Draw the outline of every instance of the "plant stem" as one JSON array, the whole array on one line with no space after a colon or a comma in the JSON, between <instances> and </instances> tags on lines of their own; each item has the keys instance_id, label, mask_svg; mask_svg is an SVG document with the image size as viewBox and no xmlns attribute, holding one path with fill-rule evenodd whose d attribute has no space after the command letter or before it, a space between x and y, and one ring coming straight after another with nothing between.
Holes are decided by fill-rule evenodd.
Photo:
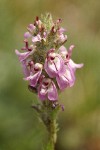
<instances>
[{"instance_id":1,"label":"plant stem","mask_svg":"<svg viewBox=\"0 0 100 150\"><path fill-rule=\"evenodd\" d=\"M56 141L57 139L57 131L56 127L57 129L56 120L51 120L51 121L48 126L47 129L48 129L49 137L49 142L48 142L46 150L54 150Z\"/></svg>"},{"instance_id":2,"label":"plant stem","mask_svg":"<svg viewBox=\"0 0 100 150\"><path fill-rule=\"evenodd\" d=\"M45 101L47 102L43 104L44 108L43 110L44 110L42 114L42 119L47 129L48 133L48 141L47 145L46 150L54 150L56 141L57 139L57 134L58 128L57 121L57 117L59 109L59 107L54 108L52 107L52 103L48 101Z\"/></svg>"},{"instance_id":3,"label":"plant stem","mask_svg":"<svg viewBox=\"0 0 100 150\"><path fill-rule=\"evenodd\" d=\"M56 107L53 108L52 105L53 104L49 101L45 101L41 106L39 105L32 105L32 109L33 108L37 111L40 116L40 117L42 120L44 124L45 125L48 132L48 142L46 147L45 145L45 150L53 150L55 149L55 145L57 138L58 125L57 122L57 116L60 108L58 104Z\"/></svg>"}]
</instances>

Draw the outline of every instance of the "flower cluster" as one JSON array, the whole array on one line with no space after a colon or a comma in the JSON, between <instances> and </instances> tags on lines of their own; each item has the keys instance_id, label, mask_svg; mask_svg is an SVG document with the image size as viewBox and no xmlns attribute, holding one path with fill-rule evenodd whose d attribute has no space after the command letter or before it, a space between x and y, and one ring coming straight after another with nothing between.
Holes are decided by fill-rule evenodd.
<instances>
[{"instance_id":1,"label":"flower cluster","mask_svg":"<svg viewBox=\"0 0 100 150\"><path fill-rule=\"evenodd\" d=\"M23 70L24 74L24 80L30 81L29 82L29 84L38 94L39 99L43 100L47 100L54 101L58 100L58 91L61 90L61 91L68 87L70 87L74 85L75 79L75 69L80 68L84 65L82 64L75 64L71 58L72 52L74 45L71 45L68 49L68 51L64 46L64 44L67 40L67 35L63 34L66 30L64 28L60 27L61 19L59 19L55 22L53 22L51 15L46 15L44 18L42 15L41 20L37 17L33 24L29 24L27 28L28 31L24 33L24 41L25 45L22 49L23 53L21 53L17 50L15 50L16 54L17 54L22 65Z\"/></svg>"}]
</instances>

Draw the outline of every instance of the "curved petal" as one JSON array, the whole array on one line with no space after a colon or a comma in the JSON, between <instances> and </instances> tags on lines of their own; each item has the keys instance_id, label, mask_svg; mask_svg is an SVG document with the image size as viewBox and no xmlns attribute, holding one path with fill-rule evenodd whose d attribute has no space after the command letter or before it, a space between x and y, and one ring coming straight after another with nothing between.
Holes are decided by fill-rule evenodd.
<instances>
[{"instance_id":1,"label":"curved petal","mask_svg":"<svg viewBox=\"0 0 100 150\"><path fill-rule=\"evenodd\" d=\"M42 88L42 86L40 86L38 90L38 95L39 99L44 100L48 99L47 98L47 89Z\"/></svg>"},{"instance_id":2,"label":"curved petal","mask_svg":"<svg viewBox=\"0 0 100 150\"><path fill-rule=\"evenodd\" d=\"M20 62L24 60L28 57L30 52L27 52L21 53L17 50L15 50L15 53L18 55Z\"/></svg>"},{"instance_id":3,"label":"curved petal","mask_svg":"<svg viewBox=\"0 0 100 150\"><path fill-rule=\"evenodd\" d=\"M70 59L68 65L69 67L70 65L70 69L71 67L74 72L76 72L74 71L78 68L82 68L84 64L83 63L79 64L74 63L74 61Z\"/></svg>"},{"instance_id":4,"label":"curved petal","mask_svg":"<svg viewBox=\"0 0 100 150\"><path fill-rule=\"evenodd\" d=\"M61 34L59 36L59 41L63 43L64 42L67 40L67 35Z\"/></svg>"},{"instance_id":5,"label":"curved petal","mask_svg":"<svg viewBox=\"0 0 100 150\"><path fill-rule=\"evenodd\" d=\"M64 61L60 55L58 53L57 57L59 58L59 61L56 61L55 59L57 70L59 71L57 73L61 75L63 75L66 71L66 67Z\"/></svg>"},{"instance_id":6,"label":"curved petal","mask_svg":"<svg viewBox=\"0 0 100 150\"><path fill-rule=\"evenodd\" d=\"M34 87L36 86L39 79L42 71L39 71L33 75L28 76L30 77L25 78L25 80L29 80L30 81L30 85Z\"/></svg>"},{"instance_id":7,"label":"curved petal","mask_svg":"<svg viewBox=\"0 0 100 150\"><path fill-rule=\"evenodd\" d=\"M56 87L54 83L52 81L51 84L49 88L48 89L48 99L52 101L54 101L58 99L58 95Z\"/></svg>"},{"instance_id":8,"label":"curved petal","mask_svg":"<svg viewBox=\"0 0 100 150\"><path fill-rule=\"evenodd\" d=\"M67 67L66 70L65 76L68 80L69 84L70 87L74 85L75 79L75 75L73 71L70 67L66 66Z\"/></svg>"},{"instance_id":9,"label":"curved petal","mask_svg":"<svg viewBox=\"0 0 100 150\"><path fill-rule=\"evenodd\" d=\"M59 88L62 90L69 86L69 82L67 78L63 75L64 76L59 76L59 74L56 78Z\"/></svg>"},{"instance_id":10,"label":"curved petal","mask_svg":"<svg viewBox=\"0 0 100 150\"><path fill-rule=\"evenodd\" d=\"M70 59L72 54L73 48L76 46L72 45L71 45L68 50L68 58Z\"/></svg>"},{"instance_id":11,"label":"curved petal","mask_svg":"<svg viewBox=\"0 0 100 150\"><path fill-rule=\"evenodd\" d=\"M61 27L58 31L60 33L58 34L62 34L67 30Z\"/></svg>"},{"instance_id":12,"label":"curved petal","mask_svg":"<svg viewBox=\"0 0 100 150\"><path fill-rule=\"evenodd\" d=\"M59 53L62 54L66 55L68 53L66 47L65 46L61 46L59 49Z\"/></svg>"},{"instance_id":13,"label":"curved petal","mask_svg":"<svg viewBox=\"0 0 100 150\"><path fill-rule=\"evenodd\" d=\"M66 65L66 70L65 74L60 76L59 74L56 78L59 88L62 90L69 86L70 86L70 87L74 85L75 79L75 74L73 70L71 69L73 68L71 68L67 66Z\"/></svg>"},{"instance_id":14,"label":"curved petal","mask_svg":"<svg viewBox=\"0 0 100 150\"><path fill-rule=\"evenodd\" d=\"M65 66L64 61L60 55L58 53L57 55L53 61L52 62L52 63L46 59L44 66L44 68L49 76L52 78L57 76L57 74L61 74L61 75L65 73L66 69Z\"/></svg>"},{"instance_id":15,"label":"curved petal","mask_svg":"<svg viewBox=\"0 0 100 150\"><path fill-rule=\"evenodd\" d=\"M32 24L28 24L30 25L26 28L31 32L33 32L34 31L36 27Z\"/></svg>"},{"instance_id":16,"label":"curved petal","mask_svg":"<svg viewBox=\"0 0 100 150\"><path fill-rule=\"evenodd\" d=\"M41 37L39 33L37 36L32 37L32 42L36 42L41 41Z\"/></svg>"},{"instance_id":17,"label":"curved petal","mask_svg":"<svg viewBox=\"0 0 100 150\"><path fill-rule=\"evenodd\" d=\"M22 66L25 77L28 77L30 74L29 70L26 64L26 63L25 59L23 62L22 60Z\"/></svg>"},{"instance_id":18,"label":"curved petal","mask_svg":"<svg viewBox=\"0 0 100 150\"><path fill-rule=\"evenodd\" d=\"M34 53L34 50L22 53L21 53L17 50L15 50L15 52L18 56L20 61L21 62L27 58Z\"/></svg>"},{"instance_id":19,"label":"curved petal","mask_svg":"<svg viewBox=\"0 0 100 150\"><path fill-rule=\"evenodd\" d=\"M48 62L47 58L45 61L44 68L48 75L52 78L56 76L57 71L55 67L54 63Z\"/></svg>"}]
</instances>

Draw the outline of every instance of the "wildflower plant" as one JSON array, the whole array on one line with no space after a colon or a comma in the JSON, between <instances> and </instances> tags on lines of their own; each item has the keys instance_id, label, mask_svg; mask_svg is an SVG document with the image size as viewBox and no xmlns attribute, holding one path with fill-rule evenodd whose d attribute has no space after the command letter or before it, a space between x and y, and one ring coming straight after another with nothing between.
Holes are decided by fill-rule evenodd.
<instances>
[{"instance_id":1,"label":"wildflower plant","mask_svg":"<svg viewBox=\"0 0 100 150\"><path fill-rule=\"evenodd\" d=\"M24 75L24 80L28 82L28 86L29 90L37 95L39 100L36 105L32 105L33 108L38 112L41 119L45 125L48 131L49 135L49 141L45 149L50 150L54 150L54 146L56 142L57 136L58 127L57 122L57 115L60 109L64 110L64 106L60 104L59 103L59 93L65 90L65 89L73 86L75 82L75 72L77 68L81 68L84 64L76 64L71 58L72 53L74 46L75 45L71 45L67 50L64 45L67 40L67 35L64 34L66 30L60 26L61 22L62 22L60 18L54 22L53 23L52 17L49 13L44 16L42 15L40 20L37 16L33 24L29 24L27 28L28 31L24 33L24 42L25 46L20 49L24 52L20 53L17 49L15 51L19 58L20 63L21 63Z\"/></svg>"}]
</instances>

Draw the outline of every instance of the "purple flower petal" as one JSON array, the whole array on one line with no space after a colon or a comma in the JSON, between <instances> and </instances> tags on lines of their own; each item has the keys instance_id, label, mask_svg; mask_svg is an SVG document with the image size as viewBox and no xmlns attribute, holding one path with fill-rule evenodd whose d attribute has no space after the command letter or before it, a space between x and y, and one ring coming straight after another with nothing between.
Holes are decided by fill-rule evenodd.
<instances>
[{"instance_id":1,"label":"purple flower petal","mask_svg":"<svg viewBox=\"0 0 100 150\"><path fill-rule=\"evenodd\" d=\"M30 85L34 87L36 86L39 79L42 71L37 72L39 73L34 74L32 79L30 81Z\"/></svg>"},{"instance_id":2,"label":"purple flower petal","mask_svg":"<svg viewBox=\"0 0 100 150\"><path fill-rule=\"evenodd\" d=\"M24 34L24 38L28 39L29 38L32 36L29 32L27 32Z\"/></svg>"},{"instance_id":3,"label":"purple flower petal","mask_svg":"<svg viewBox=\"0 0 100 150\"><path fill-rule=\"evenodd\" d=\"M28 24L30 25L26 28L31 32L33 32L34 31L36 27L32 24Z\"/></svg>"},{"instance_id":4,"label":"purple flower petal","mask_svg":"<svg viewBox=\"0 0 100 150\"><path fill-rule=\"evenodd\" d=\"M62 34L67 30L61 27L58 31L60 33L58 34Z\"/></svg>"},{"instance_id":5,"label":"purple flower petal","mask_svg":"<svg viewBox=\"0 0 100 150\"><path fill-rule=\"evenodd\" d=\"M63 75L64 76L59 76L59 74L56 78L59 88L62 90L69 86L69 82L67 78Z\"/></svg>"},{"instance_id":6,"label":"purple flower petal","mask_svg":"<svg viewBox=\"0 0 100 150\"><path fill-rule=\"evenodd\" d=\"M34 87L36 86L39 79L42 71L39 71L33 75L31 75L26 78L23 79L25 80L29 80L30 81L30 85Z\"/></svg>"},{"instance_id":7,"label":"purple flower petal","mask_svg":"<svg viewBox=\"0 0 100 150\"><path fill-rule=\"evenodd\" d=\"M30 74L30 72L26 64L26 60L25 60L23 61L22 62L22 66L25 77L28 77Z\"/></svg>"},{"instance_id":8,"label":"purple flower petal","mask_svg":"<svg viewBox=\"0 0 100 150\"><path fill-rule=\"evenodd\" d=\"M75 75L73 71L70 67L66 66L66 72L64 76L68 79L69 85L70 87L74 85L75 79Z\"/></svg>"},{"instance_id":9,"label":"purple flower petal","mask_svg":"<svg viewBox=\"0 0 100 150\"><path fill-rule=\"evenodd\" d=\"M38 95L41 100L46 100L47 99L53 101L57 100L58 99L58 95L56 87L52 80L48 78L44 78L38 89Z\"/></svg>"},{"instance_id":10,"label":"purple flower petal","mask_svg":"<svg viewBox=\"0 0 100 150\"><path fill-rule=\"evenodd\" d=\"M54 101L58 99L58 95L56 87L54 83L53 82L52 80L50 87L48 89L48 99L52 101Z\"/></svg>"},{"instance_id":11,"label":"purple flower petal","mask_svg":"<svg viewBox=\"0 0 100 150\"><path fill-rule=\"evenodd\" d=\"M22 53L21 53L17 50L15 50L15 52L18 56L20 61L21 62L27 58L34 53L34 50Z\"/></svg>"},{"instance_id":12,"label":"purple flower petal","mask_svg":"<svg viewBox=\"0 0 100 150\"><path fill-rule=\"evenodd\" d=\"M61 34L59 36L59 40L62 44L63 43L67 40L67 35Z\"/></svg>"},{"instance_id":13,"label":"purple flower petal","mask_svg":"<svg viewBox=\"0 0 100 150\"><path fill-rule=\"evenodd\" d=\"M39 33L37 36L32 37L32 42L36 42L41 41L42 38L41 37Z\"/></svg>"},{"instance_id":14,"label":"purple flower petal","mask_svg":"<svg viewBox=\"0 0 100 150\"><path fill-rule=\"evenodd\" d=\"M78 68L82 68L84 64L83 63L79 64L74 63L74 61L70 59L68 65L75 73L75 70Z\"/></svg>"},{"instance_id":15,"label":"purple flower petal","mask_svg":"<svg viewBox=\"0 0 100 150\"><path fill-rule=\"evenodd\" d=\"M47 58L45 61L44 68L48 75L52 78L56 76L56 69L54 64L52 62L52 64L49 62L48 62Z\"/></svg>"},{"instance_id":16,"label":"purple flower petal","mask_svg":"<svg viewBox=\"0 0 100 150\"><path fill-rule=\"evenodd\" d=\"M71 68L66 65L66 70L65 74L61 75L63 76L58 75L56 78L59 88L62 90L70 86L70 87L74 85L75 79L75 75L72 69L73 68Z\"/></svg>"},{"instance_id":17,"label":"purple flower petal","mask_svg":"<svg viewBox=\"0 0 100 150\"><path fill-rule=\"evenodd\" d=\"M30 85L34 87L36 86L40 77L42 72L42 68L43 66L41 64L37 63L34 65L34 69L33 72L31 72L30 76L26 78L25 79L25 80L29 80L30 81Z\"/></svg>"},{"instance_id":18,"label":"purple flower petal","mask_svg":"<svg viewBox=\"0 0 100 150\"><path fill-rule=\"evenodd\" d=\"M59 53L62 54L66 55L68 53L66 47L65 46L61 46L59 49Z\"/></svg>"},{"instance_id":19,"label":"purple flower petal","mask_svg":"<svg viewBox=\"0 0 100 150\"><path fill-rule=\"evenodd\" d=\"M59 71L57 72L59 75L63 75L65 73L66 69L66 67L64 61L60 55L58 53L57 57L58 57L60 61L56 61L55 59L57 70Z\"/></svg>"},{"instance_id":20,"label":"purple flower petal","mask_svg":"<svg viewBox=\"0 0 100 150\"><path fill-rule=\"evenodd\" d=\"M39 99L44 100L48 99L47 98L47 89L42 87L41 85L38 90L38 95Z\"/></svg>"},{"instance_id":21,"label":"purple flower petal","mask_svg":"<svg viewBox=\"0 0 100 150\"><path fill-rule=\"evenodd\" d=\"M65 72L65 68L64 61L60 55L58 53L53 61L51 61L47 59L46 60L44 66L44 68L49 76L52 78L57 76L57 74L63 74Z\"/></svg>"},{"instance_id":22,"label":"purple flower petal","mask_svg":"<svg viewBox=\"0 0 100 150\"><path fill-rule=\"evenodd\" d=\"M71 45L68 50L69 59L71 57L73 49L75 46L73 45Z\"/></svg>"}]
</instances>

